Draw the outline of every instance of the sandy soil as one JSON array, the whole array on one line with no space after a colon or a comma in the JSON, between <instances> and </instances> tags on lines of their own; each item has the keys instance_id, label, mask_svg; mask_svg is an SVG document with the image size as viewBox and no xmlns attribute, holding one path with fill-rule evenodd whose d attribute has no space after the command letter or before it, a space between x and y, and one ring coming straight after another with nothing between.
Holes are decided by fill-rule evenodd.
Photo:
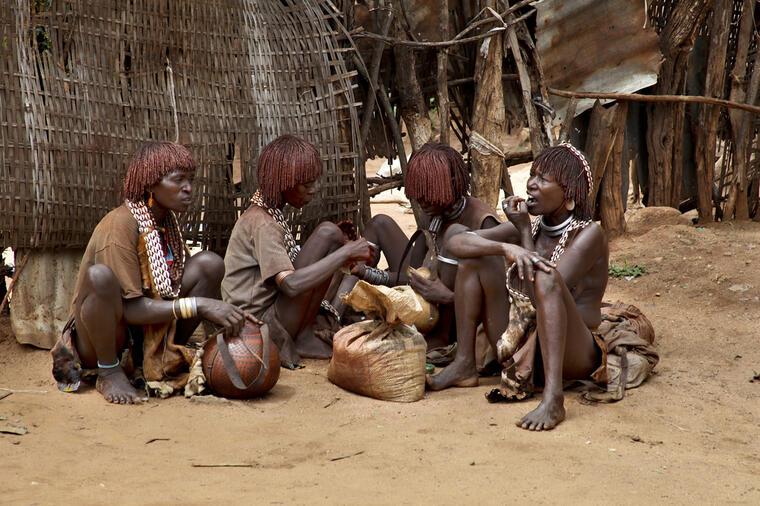
<instances>
[{"instance_id":1,"label":"sandy soil","mask_svg":"<svg viewBox=\"0 0 760 506\"><path fill-rule=\"evenodd\" d=\"M7 317L0 317L0 398L0 424L0 430L25 427L26 435L0 433L0 504L116 503L120 504L221 503L242 499L251 504L360 503L376 504L503 503L526 500L535 503L631 504L664 503L687 504L760 503L760 380L750 381L760 368L760 326L759 224L713 224L697 229L666 210L648 209L631 212L630 233L611 242L611 262L644 265L649 272L636 280L611 279L606 298L638 305L654 323L661 361L649 381L616 404L584 405L573 392L566 393L567 420L550 433L530 433L516 428L513 422L536 405L536 399L514 404L489 405L483 395L497 384L497 378L482 379L480 387L427 393L422 401L409 404L388 403L355 395L332 385L326 378L327 361L309 361L306 369L282 372L279 383L263 398L243 402L212 398L154 400L137 407L107 405L93 388L71 395L56 391L48 352L16 344ZM376 205L373 212L390 212L411 227L414 219L395 204Z\"/></svg>"}]
</instances>

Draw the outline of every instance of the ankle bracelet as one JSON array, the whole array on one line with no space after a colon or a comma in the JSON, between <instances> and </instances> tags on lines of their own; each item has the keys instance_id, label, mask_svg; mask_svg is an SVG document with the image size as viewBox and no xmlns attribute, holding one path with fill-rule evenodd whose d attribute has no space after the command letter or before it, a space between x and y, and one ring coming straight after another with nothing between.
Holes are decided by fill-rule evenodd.
<instances>
[{"instance_id":1,"label":"ankle bracelet","mask_svg":"<svg viewBox=\"0 0 760 506\"><path fill-rule=\"evenodd\" d=\"M117 362L111 365L104 365L97 361L97 366L100 368L105 369L109 369L117 367L120 365L120 361L118 359Z\"/></svg>"}]
</instances>

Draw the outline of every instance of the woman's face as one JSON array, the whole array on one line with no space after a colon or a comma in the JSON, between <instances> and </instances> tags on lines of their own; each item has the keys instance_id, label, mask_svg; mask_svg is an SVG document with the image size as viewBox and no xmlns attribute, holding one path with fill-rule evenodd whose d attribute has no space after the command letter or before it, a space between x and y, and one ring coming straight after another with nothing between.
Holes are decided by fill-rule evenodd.
<instances>
[{"instance_id":1,"label":"woman's face","mask_svg":"<svg viewBox=\"0 0 760 506\"><path fill-rule=\"evenodd\" d=\"M177 212L186 212L192 201L192 184L195 173L182 171L172 171L164 176L158 183L149 188L153 195L154 202L165 209Z\"/></svg>"},{"instance_id":2,"label":"woman's face","mask_svg":"<svg viewBox=\"0 0 760 506\"><path fill-rule=\"evenodd\" d=\"M531 168L530 176L527 183L527 192L528 196L526 203L529 213L534 216L552 214L565 206L565 190L550 175L541 173L540 169L538 170Z\"/></svg>"},{"instance_id":3,"label":"woman's face","mask_svg":"<svg viewBox=\"0 0 760 506\"><path fill-rule=\"evenodd\" d=\"M307 205L316 193L316 181L312 181L300 184L299 184L292 188L287 189L283 191L283 197L285 202L295 208L300 209Z\"/></svg>"}]
</instances>

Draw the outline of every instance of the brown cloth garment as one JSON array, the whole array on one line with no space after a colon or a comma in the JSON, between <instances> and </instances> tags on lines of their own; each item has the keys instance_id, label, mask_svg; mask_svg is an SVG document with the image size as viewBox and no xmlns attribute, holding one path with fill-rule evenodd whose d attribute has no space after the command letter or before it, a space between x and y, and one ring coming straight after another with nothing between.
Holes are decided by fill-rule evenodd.
<instances>
[{"instance_id":1,"label":"brown cloth garment","mask_svg":"<svg viewBox=\"0 0 760 506\"><path fill-rule=\"evenodd\" d=\"M590 379L598 385L608 388L608 381L619 380L617 375L614 379L609 375L612 363L616 364L615 370L619 375L619 357L624 354L633 355L640 358L628 373L627 383L622 389L635 387L641 384L658 362L659 356L653 345L655 335L652 325L643 313L634 306L620 302L602 305L602 322L598 329L591 329L595 342L602 352L602 356L599 367L590 374ZM514 304L518 318L516 322L510 321L510 328L516 332L523 328L525 336L516 352L510 357L500 357L504 366L500 388L492 390L485 396L491 402L521 400L531 396L535 390L533 375L535 368L535 360L541 358L537 354L537 334L535 326L535 317L531 318L529 312L534 310L530 304L524 305ZM621 395L613 400L620 400Z\"/></svg>"},{"instance_id":2,"label":"brown cloth garment","mask_svg":"<svg viewBox=\"0 0 760 506\"><path fill-rule=\"evenodd\" d=\"M150 277L144 239L139 232L137 222L125 204L108 213L94 230L82 259L70 311L70 318L58 342L51 352L54 360L54 375L61 384L60 377L66 378L72 374L70 368L82 367L73 344L75 303L81 295L80 291L87 269L96 264L102 264L109 267L119 282L123 299L131 299L144 296L160 300ZM185 385L194 355L192 350L174 343L176 321L172 321L160 324L143 325L143 375L147 381L164 382L175 389Z\"/></svg>"},{"instance_id":3,"label":"brown cloth garment","mask_svg":"<svg viewBox=\"0 0 760 506\"><path fill-rule=\"evenodd\" d=\"M301 362L301 356L296 352L293 339L279 322L274 306L278 291L274 278L280 272L294 269L284 242L284 229L263 209L252 204L241 216L236 223L231 234L224 260L225 274L221 287L223 300L237 306L268 324L271 338L278 347L282 365L290 369Z\"/></svg>"}]
</instances>

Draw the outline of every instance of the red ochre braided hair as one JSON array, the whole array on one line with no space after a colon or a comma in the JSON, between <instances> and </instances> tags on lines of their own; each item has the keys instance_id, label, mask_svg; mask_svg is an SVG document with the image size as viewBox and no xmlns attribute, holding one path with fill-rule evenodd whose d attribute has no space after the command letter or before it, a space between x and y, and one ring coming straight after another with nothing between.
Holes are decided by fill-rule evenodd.
<instances>
[{"instance_id":1,"label":"red ochre braided hair","mask_svg":"<svg viewBox=\"0 0 760 506\"><path fill-rule=\"evenodd\" d=\"M580 220L591 219L591 212L588 198L590 189L589 181L590 171L586 169L582 160L566 145L559 145L545 149L535 157L531 169L531 174L537 173L542 175L549 176L562 187L565 193L565 201L575 201L574 217ZM578 148L574 149L582 156Z\"/></svg>"},{"instance_id":2,"label":"red ochre braided hair","mask_svg":"<svg viewBox=\"0 0 760 506\"><path fill-rule=\"evenodd\" d=\"M317 180L322 171L322 165L318 150L311 143L291 135L282 135L265 146L258 157L258 182L261 195L266 205L273 208L281 208L284 203L282 192L295 186Z\"/></svg>"},{"instance_id":3,"label":"red ochre braided hair","mask_svg":"<svg viewBox=\"0 0 760 506\"><path fill-rule=\"evenodd\" d=\"M123 188L124 198L131 201L147 200L148 189L161 181L164 176L174 171L192 172L196 170L197 165L190 153L184 146L170 142L162 142L150 141L141 145L132 156L126 174Z\"/></svg>"},{"instance_id":4,"label":"red ochre braided hair","mask_svg":"<svg viewBox=\"0 0 760 506\"><path fill-rule=\"evenodd\" d=\"M405 192L407 197L411 199L448 208L454 204L458 199L468 193L470 184L470 174L460 153L448 145L443 143L428 142L412 155L408 163L405 181Z\"/></svg>"}]
</instances>

